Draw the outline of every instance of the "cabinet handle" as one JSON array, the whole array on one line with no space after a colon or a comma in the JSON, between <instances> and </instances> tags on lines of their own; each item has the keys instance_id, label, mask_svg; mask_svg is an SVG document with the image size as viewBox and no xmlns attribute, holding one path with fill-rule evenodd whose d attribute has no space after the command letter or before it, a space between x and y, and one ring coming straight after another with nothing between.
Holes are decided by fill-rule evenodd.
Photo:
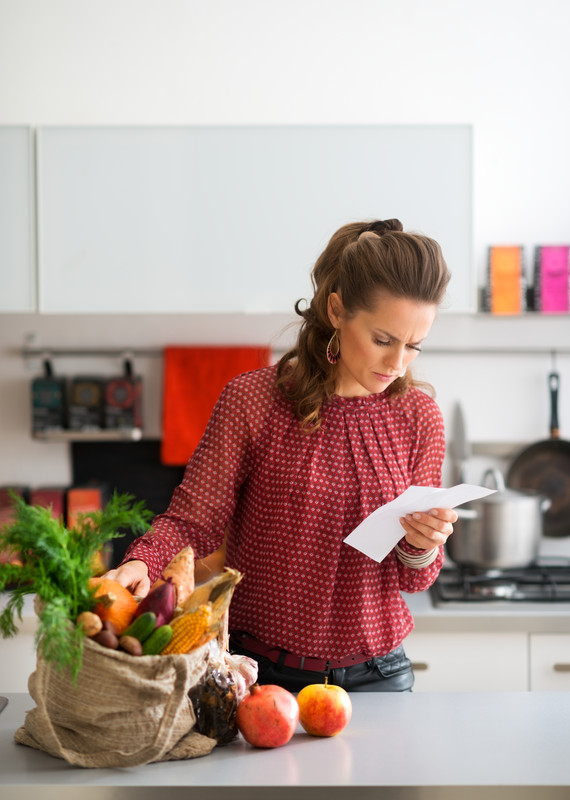
<instances>
[{"instance_id":1,"label":"cabinet handle","mask_svg":"<svg viewBox=\"0 0 570 800\"><path fill-rule=\"evenodd\" d=\"M554 671L559 672L570 672L570 663L555 663L553 666Z\"/></svg>"},{"instance_id":2,"label":"cabinet handle","mask_svg":"<svg viewBox=\"0 0 570 800\"><path fill-rule=\"evenodd\" d=\"M415 671L427 671L429 667L427 663L425 662L412 662L412 669ZM570 665L568 665L569 671L570 669Z\"/></svg>"}]
</instances>

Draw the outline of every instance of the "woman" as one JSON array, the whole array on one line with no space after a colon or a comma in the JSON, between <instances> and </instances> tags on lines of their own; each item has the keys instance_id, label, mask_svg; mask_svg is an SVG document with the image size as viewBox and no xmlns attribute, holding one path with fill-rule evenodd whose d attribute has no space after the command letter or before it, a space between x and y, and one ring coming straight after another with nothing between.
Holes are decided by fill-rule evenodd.
<instances>
[{"instance_id":1,"label":"woman","mask_svg":"<svg viewBox=\"0 0 570 800\"><path fill-rule=\"evenodd\" d=\"M130 546L124 564L109 574L138 594L145 594L171 557L190 542L197 556L219 567L222 561L244 573L230 607L230 648L259 661L259 682L280 684L293 691L327 678L350 691L407 691L413 686L413 671L401 645L414 623L400 592L424 591L434 582L443 562L443 546L458 515L451 509L435 509L402 518L402 539L380 564L342 542L346 536L377 507L394 499L410 485L440 486L445 434L441 412L431 397L414 385L408 366L418 355L432 325L450 277L438 244L427 237L404 233L398 220L348 224L335 233L311 273L315 293L307 308L295 307L302 322L296 345L275 365L238 376L226 386L166 512L155 518L150 532Z\"/></svg>"}]
</instances>

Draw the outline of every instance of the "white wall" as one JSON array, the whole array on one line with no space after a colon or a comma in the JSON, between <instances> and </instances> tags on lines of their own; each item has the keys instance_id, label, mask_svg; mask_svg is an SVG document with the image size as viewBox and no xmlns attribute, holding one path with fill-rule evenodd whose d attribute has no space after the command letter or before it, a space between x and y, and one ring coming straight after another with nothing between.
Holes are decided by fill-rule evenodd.
<instances>
[{"instance_id":1,"label":"white wall","mask_svg":"<svg viewBox=\"0 0 570 800\"><path fill-rule=\"evenodd\" d=\"M567 187L570 171L570 106L568 102L570 4L555 0L543 0L539 8L528 0L483 0L469 4L451 0L290 0L286 3L261 0L0 0L0 124L48 124L467 123L474 125L474 258L479 284L483 279L486 248L489 244L522 243L529 253L535 244L570 242ZM29 437L28 381L33 373L19 356L25 334L35 332L41 345L155 345L176 341L259 341L279 332L283 320L274 320L153 318L41 318L34 315L0 315L0 482L64 482L70 477L66 446L32 442ZM469 432L475 439L529 441L547 436L546 374L551 366L549 356L431 356L425 352L421 372L434 383L447 418L457 398L466 406ZM478 317L442 317L434 331L433 344L455 342L478 346L570 348L570 318L482 320ZM139 365L148 380L147 430L159 432L160 363ZM562 374L562 430L570 439L570 363L567 355L556 360Z\"/></svg>"}]
</instances>

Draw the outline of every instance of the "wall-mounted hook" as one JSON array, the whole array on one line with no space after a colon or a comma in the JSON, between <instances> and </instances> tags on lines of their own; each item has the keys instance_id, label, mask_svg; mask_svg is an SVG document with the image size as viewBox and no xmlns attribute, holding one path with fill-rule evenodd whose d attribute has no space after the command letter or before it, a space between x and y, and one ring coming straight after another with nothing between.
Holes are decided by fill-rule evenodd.
<instances>
[{"instance_id":1,"label":"wall-mounted hook","mask_svg":"<svg viewBox=\"0 0 570 800\"><path fill-rule=\"evenodd\" d=\"M48 378L52 378L54 373L53 369L51 352L47 351L42 354L42 360L44 375L44 377Z\"/></svg>"},{"instance_id":2,"label":"wall-mounted hook","mask_svg":"<svg viewBox=\"0 0 570 800\"><path fill-rule=\"evenodd\" d=\"M123 365L124 373L125 377L131 378L133 375L133 351L125 351L123 358Z\"/></svg>"}]
</instances>

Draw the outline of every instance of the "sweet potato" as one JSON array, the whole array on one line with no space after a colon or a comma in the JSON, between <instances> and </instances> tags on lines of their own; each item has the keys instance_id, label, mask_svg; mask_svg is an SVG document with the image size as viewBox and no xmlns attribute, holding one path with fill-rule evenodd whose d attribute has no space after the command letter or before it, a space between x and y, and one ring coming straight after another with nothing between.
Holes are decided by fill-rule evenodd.
<instances>
[{"instance_id":1,"label":"sweet potato","mask_svg":"<svg viewBox=\"0 0 570 800\"><path fill-rule=\"evenodd\" d=\"M163 571L161 578L156 581L151 588L151 591L170 578L176 591L176 606L181 606L192 593L195 585L194 570L194 552L191 546L187 546L177 554L174 557Z\"/></svg>"},{"instance_id":2,"label":"sweet potato","mask_svg":"<svg viewBox=\"0 0 570 800\"><path fill-rule=\"evenodd\" d=\"M140 641L136 638L132 636L123 635L118 639L119 648L130 654L134 656L141 656L143 653L143 646Z\"/></svg>"},{"instance_id":3,"label":"sweet potato","mask_svg":"<svg viewBox=\"0 0 570 800\"><path fill-rule=\"evenodd\" d=\"M119 639L115 634L108 630L104 629L99 633L91 638L95 641L104 647L110 649L117 649L119 644Z\"/></svg>"}]
</instances>

